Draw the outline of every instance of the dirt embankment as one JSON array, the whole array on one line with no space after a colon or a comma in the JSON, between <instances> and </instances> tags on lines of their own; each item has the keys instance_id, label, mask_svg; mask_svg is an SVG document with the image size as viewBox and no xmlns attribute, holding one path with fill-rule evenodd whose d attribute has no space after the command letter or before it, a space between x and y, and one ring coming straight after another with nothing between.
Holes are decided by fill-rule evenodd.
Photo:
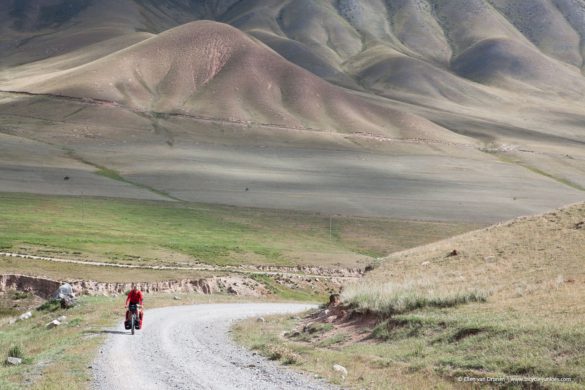
<instances>
[{"instance_id":1,"label":"dirt embankment","mask_svg":"<svg viewBox=\"0 0 585 390\"><path fill-rule=\"evenodd\" d=\"M365 271L361 268L327 268L315 266L301 266L301 265L292 267L280 266L268 266L244 265L239 267L242 271L265 272L270 273L293 274L299 274L308 276L335 277L348 278L353 277L357 278L362 277Z\"/></svg>"},{"instance_id":2,"label":"dirt embankment","mask_svg":"<svg viewBox=\"0 0 585 390\"><path fill-rule=\"evenodd\" d=\"M52 293L56 291L61 284L57 281L21 275L0 275L0 293L12 290L32 292L36 295L46 299L50 297Z\"/></svg>"},{"instance_id":3,"label":"dirt embankment","mask_svg":"<svg viewBox=\"0 0 585 390\"><path fill-rule=\"evenodd\" d=\"M224 293L245 296L259 296L270 295L280 288L295 290L311 291L325 293L339 290L343 282L342 278L331 278L321 279L295 275L276 274L274 275L265 275L269 280L255 280L251 277L238 275L192 279L171 280L152 282L141 282L137 283L140 289L146 293L186 293L207 294ZM103 282L80 280L54 280L46 278L21 275L8 274L0 276L0 293L12 290L29 292L48 300L61 284L66 282L70 284L77 295L114 295L123 294L131 289L131 282Z\"/></svg>"},{"instance_id":4,"label":"dirt embankment","mask_svg":"<svg viewBox=\"0 0 585 390\"><path fill-rule=\"evenodd\" d=\"M146 293L189 293L210 294L222 292L237 295L256 296L269 294L265 286L249 278L228 276L226 277L215 277L203 279L186 279L174 281L166 281L138 283L140 289ZM73 287L73 291L79 295L111 295L122 294L131 289L131 283L114 283L78 280L74 281L59 281L22 275L0 275L0 293L10 290L27 291L46 299L50 298L62 283L67 282Z\"/></svg>"}]
</instances>

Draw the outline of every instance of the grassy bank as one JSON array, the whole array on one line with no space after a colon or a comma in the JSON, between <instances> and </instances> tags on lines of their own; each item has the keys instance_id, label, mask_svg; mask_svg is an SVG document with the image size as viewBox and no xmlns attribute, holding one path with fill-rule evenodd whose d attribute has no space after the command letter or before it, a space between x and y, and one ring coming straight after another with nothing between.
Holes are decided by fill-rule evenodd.
<instances>
[{"instance_id":1,"label":"grassy bank","mask_svg":"<svg viewBox=\"0 0 585 390\"><path fill-rule=\"evenodd\" d=\"M41 254L46 256L140 264L192 264L198 262L223 265L229 264L316 265L335 267L365 266L372 256L381 256L394 251L426 243L475 228L469 224L404 221L370 218L333 217L301 212L239 208L174 202L157 202L75 197L62 197L0 193L0 250Z\"/></svg>"},{"instance_id":2,"label":"grassy bank","mask_svg":"<svg viewBox=\"0 0 585 390\"><path fill-rule=\"evenodd\" d=\"M25 387L37 389L86 388L90 378L90 369L93 353L103 341L105 336L104 330L121 316L123 304L119 300L101 297L83 297L77 307L66 311L59 309L33 310L33 315L31 319L1 326L0 339L0 359L4 361L10 350L16 347L20 350L24 363L19 366L6 366L0 369L0 389L19 389ZM46 324L62 315L67 315L67 322L55 329L46 329Z\"/></svg>"},{"instance_id":3,"label":"grassy bank","mask_svg":"<svg viewBox=\"0 0 585 390\"><path fill-rule=\"evenodd\" d=\"M240 323L233 328L237 341L273 359L319 376L332 382L353 388L384 389L441 388L445 389L468 388L470 384L459 383L459 378L506 378L505 388L562 388L581 389L585 380L585 363L583 349L585 334L581 325L573 324L560 326L554 321L537 321L521 315L511 305L506 308L488 303L481 307L465 306L453 309L432 309L418 310L376 322L339 326L321 324L303 332L294 318L286 317L269 318L266 323L259 324L250 319ZM349 374L345 378L332 369L335 363L347 368ZM558 378L559 382L531 382L532 378ZM294 337L281 336L296 333L300 333ZM569 382L560 382L563 377Z\"/></svg>"},{"instance_id":4,"label":"grassy bank","mask_svg":"<svg viewBox=\"0 0 585 390\"><path fill-rule=\"evenodd\" d=\"M278 359L353 388L468 388L472 385L463 378L505 380L497 385L503 388L535 389L558 388L582 389L585 385L585 250L585 205L580 204L540 216L520 219L436 243L391 255L363 280L345 287L342 298L347 308L363 314L331 325L319 321L307 328L307 321L278 316L261 325L246 320L235 328L238 341L270 357L276 345L282 344L288 358ZM349 370L345 379L332 369L333 364L341 364Z\"/></svg>"}]
</instances>

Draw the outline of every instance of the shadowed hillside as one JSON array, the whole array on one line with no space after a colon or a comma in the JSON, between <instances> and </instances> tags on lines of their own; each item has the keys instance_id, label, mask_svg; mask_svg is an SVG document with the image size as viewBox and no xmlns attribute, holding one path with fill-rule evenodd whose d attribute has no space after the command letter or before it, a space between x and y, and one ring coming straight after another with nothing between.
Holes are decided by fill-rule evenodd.
<instances>
[{"instance_id":1,"label":"shadowed hillside","mask_svg":"<svg viewBox=\"0 0 585 390\"><path fill-rule=\"evenodd\" d=\"M323 0L167 1L103 0L6 0L0 11L0 113L3 133L67 147L90 166L114 169L122 179L182 199L259 207L296 208L318 211L444 219L451 215L495 221L582 200L585 187L585 114L581 102L585 92L585 81L582 74L585 3L580 0L537 0L529 2L489 0ZM207 165L192 163L205 148L217 151ZM10 167L6 189L31 188L18 184ZM255 186L255 196L240 196L238 190ZM263 164L251 163L259 154L254 148L263 148ZM283 175L283 155L291 158ZM322 150L339 150L343 158Z\"/></svg>"}]
</instances>

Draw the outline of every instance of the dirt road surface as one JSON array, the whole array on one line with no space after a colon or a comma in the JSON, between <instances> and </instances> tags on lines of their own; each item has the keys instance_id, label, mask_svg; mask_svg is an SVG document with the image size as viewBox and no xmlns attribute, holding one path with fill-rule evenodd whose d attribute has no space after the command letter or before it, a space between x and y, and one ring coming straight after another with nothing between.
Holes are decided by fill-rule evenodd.
<instances>
[{"instance_id":1,"label":"dirt road surface","mask_svg":"<svg viewBox=\"0 0 585 390\"><path fill-rule=\"evenodd\" d=\"M155 309L146 311L144 328L133 336L123 328L122 322L114 329L106 331L110 334L105 344L100 350L93 366L94 374L93 390L128 389L251 389L257 390L270 389L332 389L336 387L319 382L269 361L235 344L228 336L229 326L236 320L248 317L297 312L309 309L311 305L295 304L210 304Z\"/></svg>"}]
</instances>

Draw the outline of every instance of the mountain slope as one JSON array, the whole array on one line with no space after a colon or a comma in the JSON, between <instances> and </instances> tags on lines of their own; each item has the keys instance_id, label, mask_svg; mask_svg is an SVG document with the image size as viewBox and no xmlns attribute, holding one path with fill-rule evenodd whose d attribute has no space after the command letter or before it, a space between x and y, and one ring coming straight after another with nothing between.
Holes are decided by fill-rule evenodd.
<instances>
[{"instance_id":1,"label":"mountain slope","mask_svg":"<svg viewBox=\"0 0 585 390\"><path fill-rule=\"evenodd\" d=\"M193 20L210 19L230 24L262 41L287 59L329 81L354 89L365 89L386 95L392 94L393 88L409 89L409 83L387 81L394 79L421 77L430 80L428 89L413 84L410 92L426 97L429 89L442 91L441 79L449 76L450 92L439 98L455 101L460 104L473 104L477 100L461 101L461 95L469 95L470 89L481 87L469 81L496 86L516 92L521 87L547 95L553 92L581 96L585 91L585 83L580 71L583 64L582 45L585 29L581 16L585 15L585 4L579 0L537 0L533 2L512 2L493 0L451 0L447 1L401 0L359 2L354 0L240 1L211 1L167 0L163 2L123 0L119 1L11 0L6 8L0 12L3 57L0 62L12 66L71 52L99 42L109 47L108 39L128 39L128 46L145 37L144 33L157 34ZM364 69L382 69L384 74L378 83ZM372 55L372 51L385 54Z\"/></svg>"},{"instance_id":2,"label":"mountain slope","mask_svg":"<svg viewBox=\"0 0 585 390\"><path fill-rule=\"evenodd\" d=\"M144 112L183 114L207 118L217 118L240 122L266 123L283 126L350 132L360 131L401 138L426 138L456 141L466 139L449 132L421 118L400 112L383 105L352 94L329 84L303 69L289 63L280 56L235 28L217 22L199 21L180 26L105 57L68 70L45 74L5 84L11 90L84 98L117 103ZM157 57L156 63L148 60Z\"/></svg>"},{"instance_id":3,"label":"mountain slope","mask_svg":"<svg viewBox=\"0 0 585 390\"><path fill-rule=\"evenodd\" d=\"M585 186L585 112L582 105L585 88L582 66L585 4L582 0L536 0L529 5L495 0L317 0L142 0L6 0L0 12L0 132L72 148L83 160L119 171L120 176L183 199L260 207L297 208L318 211L424 218L480 218L491 221L540 211L582 199ZM244 197L238 192L253 185L258 192Z\"/></svg>"}]
</instances>

